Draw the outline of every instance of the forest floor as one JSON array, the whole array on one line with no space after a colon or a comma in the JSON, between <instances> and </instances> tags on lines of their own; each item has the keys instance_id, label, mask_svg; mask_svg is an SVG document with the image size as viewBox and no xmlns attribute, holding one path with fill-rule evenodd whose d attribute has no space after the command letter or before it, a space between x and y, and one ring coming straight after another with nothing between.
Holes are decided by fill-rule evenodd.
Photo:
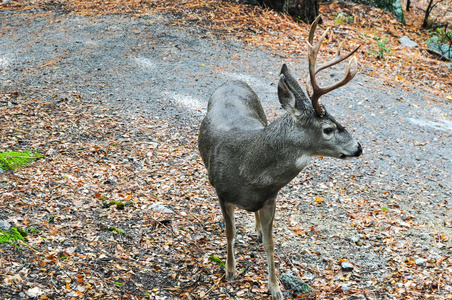
<instances>
[{"instance_id":1,"label":"forest floor","mask_svg":"<svg viewBox=\"0 0 452 300\"><path fill-rule=\"evenodd\" d=\"M302 83L306 75L306 39L308 26L266 9L227 1L4 1L0 9L0 152L34 150L45 156L24 168L0 172L0 221L28 232L23 242L0 244L0 299L268 299L265 254L254 233L253 214L237 210L236 252L238 279L229 283L224 280L224 268L211 260L225 260L226 246L220 209L197 150L197 134L210 94L227 79L242 79L256 90L271 121L282 114L276 94L279 67L285 62ZM331 56L342 40L348 50L359 44L359 73L350 84L323 97L324 106L363 144L364 156L350 161L317 158L280 192L274 230L277 274L292 273L315 289L318 299L452 299L452 182L451 138L452 128L452 74L447 63L437 60L424 49L428 33L420 29L419 7L407 15L408 26L401 26L391 14L364 6L334 2L320 6L324 21L321 30L333 25L333 34L322 48L321 59ZM386 58L376 58L377 38L388 40ZM396 39L406 35L419 44L414 50L401 47ZM339 67L320 77L327 82L343 75L343 68ZM286 298L297 298L288 288L282 285ZM352 23L338 18L340 13L353 17ZM344 261L353 265L352 271L341 268Z\"/></svg>"}]
</instances>

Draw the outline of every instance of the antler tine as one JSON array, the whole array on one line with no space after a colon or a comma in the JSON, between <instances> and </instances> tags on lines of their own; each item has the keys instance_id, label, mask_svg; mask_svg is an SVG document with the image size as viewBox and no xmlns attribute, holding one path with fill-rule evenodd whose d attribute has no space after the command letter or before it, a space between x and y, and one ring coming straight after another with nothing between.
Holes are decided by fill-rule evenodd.
<instances>
[{"instance_id":1,"label":"antler tine","mask_svg":"<svg viewBox=\"0 0 452 300\"><path fill-rule=\"evenodd\" d=\"M308 91L308 82L310 82L312 87L313 93L311 97L311 102L316 114L323 117L325 112L321 105L320 106L319 100L321 89L317 84L315 77L316 71L316 59L320 48L322 43L330 29L331 28L327 28L314 46L313 43L314 33L321 16L318 16L311 25L308 37L308 54L309 76L309 80L307 80L306 85Z\"/></svg>"},{"instance_id":2,"label":"antler tine","mask_svg":"<svg viewBox=\"0 0 452 300\"><path fill-rule=\"evenodd\" d=\"M338 48L335 58L330 61L329 62L324 64L317 68L315 74L316 74L325 69L329 67L339 63L348 58L356 52L360 47L360 45L350 52L344 55L340 54L341 49L343 44L343 41Z\"/></svg>"},{"instance_id":3,"label":"antler tine","mask_svg":"<svg viewBox=\"0 0 452 300\"><path fill-rule=\"evenodd\" d=\"M312 23L310 27L310 31L308 37L308 41L311 45L313 43L313 39L315 31L315 30L320 19L320 14Z\"/></svg>"},{"instance_id":4,"label":"antler tine","mask_svg":"<svg viewBox=\"0 0 452 300\"><path fill-rule=\"evenodd\" d=\"M322 88L321 89L322 93L319 96L323 95L346 84L351 81L356 74L358 70L358 66L356 57L353 57L349 63L345 74L342 80L339 81L329 86Z\"/></svg>"},{"instance_id":5,"label":"antler tine","mask_svg":"<svg viewBox=\"0 0 452 300\"><path fill-rule=\"evenodd\" d=\"M318 85L314 76L320 71L339 63L353 55L359 48L359 46L352 51L344 55L341 54L342 42L339 46L335 57L330 61L322 65L318 68L316 68L316 59L321 45L330 29L329 28L324 32L315 45L312 45L314 36L314 33L318 23L320 16L311 24L308 39L308 53L309 73L309 77L306 83L307 91L309 81L312 88L312 94L310 97L315 113L320 117L325 116L325 111L319 101L319 98L323 95L348 83L356 74L358 70L356 57L353 57L348 66L344 78L338 82L327 87L323 88Z\"/></svg>"}]
</instances>

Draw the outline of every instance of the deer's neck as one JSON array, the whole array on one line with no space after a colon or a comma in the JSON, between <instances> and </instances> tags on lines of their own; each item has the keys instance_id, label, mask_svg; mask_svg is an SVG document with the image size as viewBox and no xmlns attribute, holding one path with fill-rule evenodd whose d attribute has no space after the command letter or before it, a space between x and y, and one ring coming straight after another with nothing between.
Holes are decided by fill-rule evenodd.
<instances>
[{"instance_id":1,"label":"deer's neck","mask_svg":"<svg viewBox=\"0 0 452 300\"><path fill-rule=\"evenodd\" d=\"M294 178L309 162L311 158L310 148L308 134L300 139L300 134L295 141L291 134L294 123L290 116L287 114L273 122L250 139L249 147L244 155L242 163L240 167L240 174L247 180L249 184L259 187L264 187L280 189Z\"/></svg>"}]
</instances>

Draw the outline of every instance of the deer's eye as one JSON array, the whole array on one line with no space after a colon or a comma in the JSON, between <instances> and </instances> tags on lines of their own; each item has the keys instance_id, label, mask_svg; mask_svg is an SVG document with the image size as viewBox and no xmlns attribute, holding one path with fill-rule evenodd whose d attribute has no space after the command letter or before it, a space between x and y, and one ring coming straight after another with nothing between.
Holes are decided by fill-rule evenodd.
<instances>
[{"instance_id":1,"label":"deer's eye","mask_svg":"<svg viewBox=\"0 0 452 300\"><path fill-rule=\"evenodd\" d=\"M334 128L324 128L323 130L324 134L329 135L333 133L334 132Z\"/></svg>"}]
</instances>

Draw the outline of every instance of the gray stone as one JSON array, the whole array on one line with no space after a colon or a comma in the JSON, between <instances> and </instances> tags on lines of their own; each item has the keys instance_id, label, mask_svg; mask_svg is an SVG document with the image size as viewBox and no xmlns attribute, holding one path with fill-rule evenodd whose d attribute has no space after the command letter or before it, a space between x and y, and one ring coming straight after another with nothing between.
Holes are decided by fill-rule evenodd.
<instances>
[{"instance_id":1,"label":"gray stone","mask_svg":"<svg viewBox=\"0 0 452 300\"><path fill-rule=\"evenodd\" d=\"M281 275L281 280L286 287L294 292L297 296L302 295L308 295L312 294L314 290L308 285L300 279L293 275L289 273L286 273Z\"/></svg>"},{"instance_id":2,"label":"gray stone","mask_svg":"<svg viewBox=\"0 0 452 300\"><path fill-rule=\"evenodd\" d=\"M43 291L38 287L33 287L35 288L28 289L25 293L28 297L33 298L37 297L42 294L43 294Z\"/></svg>"},{"instance_id":3,"label":"gray stone","mask_svg":"<svg viewBox=\"0 0 452 300\"><path fill-rule=\"evenodd\" d=\"M342 270L346 272L350 272L353 271L354 267L354 265L348 262L342 262L341 265Z\"/></svg>"},{"instance_id":4,"label":"gray stone","mask_svg":"<svg viewBox=\"0 0 452 300\"><path fill-rule=\"evenodd\" d=\"M341 286L341 290L345 292L346 291L350 290L351 288L349 286L345 285L343 286Z\"/></svg>"},{"instance_id":5,"label":"gray stone","mask_svg":"<svg viewBox=\"0 0 452 300\"><path fill-rule=\"evenodd\" d=\"M356 243L357 243L361 240L360 239L358 236L354 236L350 238L350 241Z\"/></svg>"},{"instance_id":6,"label":"gray stone","mask_svg":"<svg viewBox=\"0 0 452 300\"><path fill-rule=\"evenodd\" d=\"M415 260L415 264L419 266L424 266L425 264L425 260L423 258L419 258Z\"/></svg>"},{"instance_id":7,"label":"gray stone","mask_svg":"<svg viewBox=\"0 0 452 300\"><path fill-rule=\"evenodd\" d=\"M439 37L437 36L432 36L426 41L428 49L433 51L437 53L436 54L441 56L441 58L446 58L444 59L452 60L452 48L445 44L442 44Z\"/></svg>"},{"instance_id":8,"label":"gray stone","mask_svg":"<svg viewBox=\"0 0 452 300\"><path fill-rule=\"evenodd\" d=\"M0 221L0 229L5 231L9 231L11 227L11 224L8 222L4 221Z\"/></svg>"},{"instance_id":9,"label":"gray stone","mask_svg":"<svg viewBox=\"0 0 452 300\"><path fill-rule=\"evenodd\" d=\"M150 205L150 209L153 209L151 210L156 211L164 213L174 213L174 211L173 211L162 204L158 203L157 203Z\"/></svg>"},{"instance_id":10,"label":"gray stone","mask_svg":"<svg viewBox=\"0 0 452 300\"><path fill-rule=\"evenodd\" d=\"M404 25L406 25L406 22L403 9L402 10L402 5L400 0L395 0L393 3L393 5L394 13L399 21Z\"/></svg>"},{"instance_id":11,"label":"gray stone","mask_svg":"<svg viewBox=\"0 0 452 300\"><path fill-rule=\"evenodd\" d=\"M420 46L419 45L406 36L404 36L398 39L398 40L402 46L404 46L408 48L412 48Z\"/></svg>"}]
</instances>

